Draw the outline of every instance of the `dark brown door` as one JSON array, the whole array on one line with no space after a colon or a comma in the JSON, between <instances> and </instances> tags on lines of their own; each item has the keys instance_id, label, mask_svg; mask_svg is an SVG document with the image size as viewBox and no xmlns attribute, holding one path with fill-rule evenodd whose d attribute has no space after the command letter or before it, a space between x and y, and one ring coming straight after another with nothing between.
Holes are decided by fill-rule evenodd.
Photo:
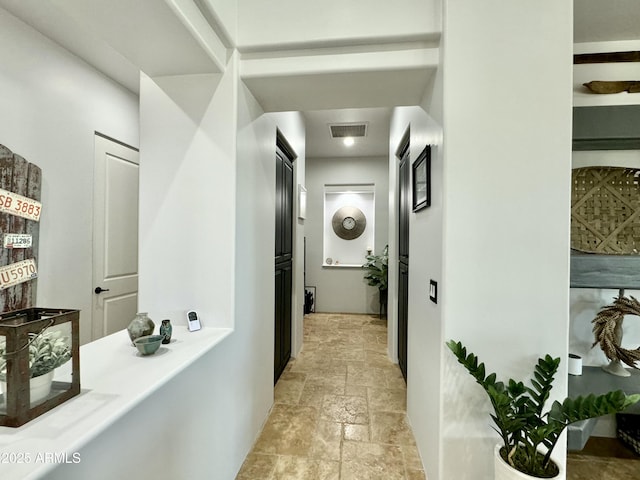
<instances>
[{"instance_id":1,"label":"dark brown door","mask_svg":"<svg viewBox=\"0 0 640 480\"><path fill-rule=\"evenodd\" d=\"M291 356L292 283L293 219L293 163L295 156L283 137L278 132L276 154L276 177L275 248L275 304L274 321L275 325L274 340L274 384L279 379Z\"/></svg>"},{"instance_id":2,"label":"dark brown door","mask_svg":"<svg viewBox=\"0 0 640 480\"><path fill-rule=\"evenodd\" d=\"M408 290L409 268L409 223L411 207L411 168L409 156L409 135L407 134L398 154L400 160L398 189L399 193L399 209L398 213L399 223L399 229L398 248L399 252L398 311L398 355L399 365L406 382L407 376L407 352L408 330Z\"/></svg>"}]
</instances>

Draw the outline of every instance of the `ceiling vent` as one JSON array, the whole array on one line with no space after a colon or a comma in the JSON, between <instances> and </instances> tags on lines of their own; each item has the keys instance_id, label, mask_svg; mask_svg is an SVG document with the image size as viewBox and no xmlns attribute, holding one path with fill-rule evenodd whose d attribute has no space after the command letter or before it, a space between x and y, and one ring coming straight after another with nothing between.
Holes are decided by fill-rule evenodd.
<instances>
[{"instance_id":1,"label":"ceiling vent","mask_svg":"<svg viewBox=\"0 0 640 480\"><path fill-rule=\"evenodd\" d=\"M365 137L367 133L367 123L359 122L360 123L337 124L329 124L331 138L360 137Z\"/></svg>"}]
</instances>

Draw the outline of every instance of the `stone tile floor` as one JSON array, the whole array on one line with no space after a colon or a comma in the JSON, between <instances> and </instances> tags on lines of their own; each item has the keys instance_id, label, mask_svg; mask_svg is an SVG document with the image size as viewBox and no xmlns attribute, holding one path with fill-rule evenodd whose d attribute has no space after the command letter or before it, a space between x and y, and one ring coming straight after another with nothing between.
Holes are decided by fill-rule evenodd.
<instances>
[{"instance_id":1,"label":"stone tile floor","mask_svg":"<svg viewBox=\"0 0 640 480\"><path fill-rule=\"evenodd\" d=\"M426 480L411 429L406 420L406 386L398 366L387 359L387 322L374 315L318 314L305 315L303 350L299 357L291 360L275 387L275 404L255 445L235 480Z\"/></svg>"},{"instance_id":2,"label":"stone tile floor","mask_svg":"<svg viewBox=\"0 0 640 480\"><path fill-rule=\"evenodd\" d=\"M609 438L591 437L582 451L576 452L569 452L567 458L567 480L640 480L640 456L615 438Z\"/></svg>"}]
</instances>

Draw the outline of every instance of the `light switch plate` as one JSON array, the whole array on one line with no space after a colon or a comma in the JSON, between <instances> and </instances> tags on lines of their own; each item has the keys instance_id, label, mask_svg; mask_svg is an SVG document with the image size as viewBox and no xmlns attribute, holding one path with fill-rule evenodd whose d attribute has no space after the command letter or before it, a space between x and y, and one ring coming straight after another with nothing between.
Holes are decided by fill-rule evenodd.
<instances>
[{"instance_id":1,"label":"light switch plate","mask_svg":"<svg viewBox=\"0 0 640 480\"><path fill-rule=\"evenodd\" d=\"M430 280L429 293L429 297L432 302L437 304L437 282L434 280Z\"/></svg>"}]
</instances>

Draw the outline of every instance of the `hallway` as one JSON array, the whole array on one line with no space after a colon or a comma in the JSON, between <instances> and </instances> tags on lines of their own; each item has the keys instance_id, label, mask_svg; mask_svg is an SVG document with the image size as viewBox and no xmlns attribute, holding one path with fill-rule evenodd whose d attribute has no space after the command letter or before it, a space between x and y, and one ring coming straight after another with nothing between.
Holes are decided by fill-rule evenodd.
<instances>
[{"instance_id":1,"label":"hallway","mask_svg":"<svg viewBox=\"0 0 640 480\"><path fill-rule=\"evenodd\" d=\"M411 429L406 421L406 386L398 367L387 359L387 322L374 315L318 314L304 316L304 347L298 358L291 360L275 388L275 404L262 432L235 480L424 480L425 476Z\"/></svg>"}]
</instances>

